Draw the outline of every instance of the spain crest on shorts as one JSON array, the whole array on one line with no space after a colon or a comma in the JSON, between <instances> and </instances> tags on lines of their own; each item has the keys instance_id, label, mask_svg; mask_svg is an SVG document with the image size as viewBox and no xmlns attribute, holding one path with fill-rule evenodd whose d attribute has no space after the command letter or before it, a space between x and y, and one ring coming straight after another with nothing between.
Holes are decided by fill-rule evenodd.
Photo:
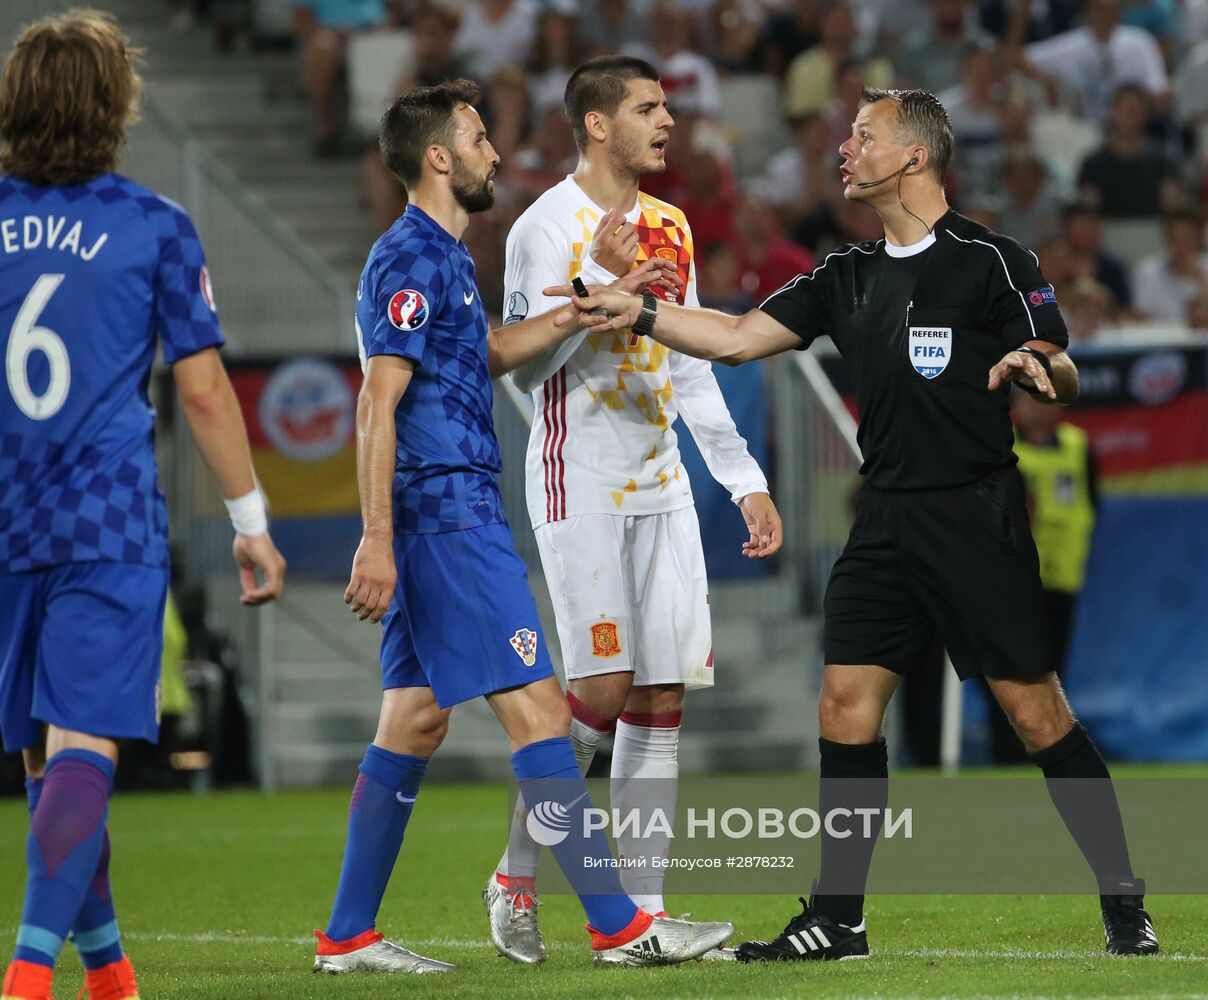
<instances>
[{"instance_id":1,"label":"spain crest on shorts","mask_svg":"<svg viewBox=\"0 0 1208 1000\"><path fill-rule=\"evenodd\" d=\"M590 626L592 641L592 656L606 658L621 654L621 649L618 627L616 623L610 622L600 622Z\"/></svg>"},{"instance_id":2,"label":"spain crest on shorts","mask_svg":"<svg viewBox=\"0 0 1208 1000\"><path fill-rule=\"evenodd\" d=\"M535 665L538 645L538 632L527 628L521 628L516 631L509 641L511 645L526 667L531 667Z\"/></svg>"}]
</instances>

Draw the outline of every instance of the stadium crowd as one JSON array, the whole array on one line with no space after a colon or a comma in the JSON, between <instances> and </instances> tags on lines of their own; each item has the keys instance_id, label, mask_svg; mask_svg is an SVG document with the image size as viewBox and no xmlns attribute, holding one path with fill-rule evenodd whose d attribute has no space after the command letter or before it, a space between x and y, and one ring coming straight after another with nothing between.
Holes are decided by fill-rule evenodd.
<instances>
[{"instance_id":1,"label":"stadium crowd","mask_svg":"<svg viewBox=\"0 0 1208 1000\"><path fill-rule=\"evenodd\" d=\"M316 154L327 156L364 142L364 204L382 230L398 215L406 197L365 135L350 135L343 84L361 38L405 31L411 47L382 101L410 87L466 75L485 86L482 115L501 158L498 210L475 217L467 236L487 301L500 305L503 239L518 213L574 167L575 149L561 106L563 86L575 64L602 51L639 55L658 66L677 121L665 175L651 179L650 192L683 207L694 230L702 298L710 304L742 310L814 263L836 244L880 236L876 216L842 198L836 146L848 135L862 86L920 86L937 93L951 115L961 152L947 181L949 199L960 211L1035 248L1077 340L1122 323L1208 329L1208 255L1204 250L1203 215L1208 189L1208 0L433 0L292 0L303 81L312 107Z\"/></svg>"}]
</instances>

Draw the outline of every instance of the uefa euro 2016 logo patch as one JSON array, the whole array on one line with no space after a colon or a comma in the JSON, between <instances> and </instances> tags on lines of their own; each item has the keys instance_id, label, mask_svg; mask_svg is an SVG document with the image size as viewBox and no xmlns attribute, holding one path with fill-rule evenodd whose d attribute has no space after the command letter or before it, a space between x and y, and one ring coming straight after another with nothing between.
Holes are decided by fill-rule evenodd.
<instances>
[{"instance_id":1,"label":"uefa euro 2016 logo patch","mask_svg":"<svg viewBox=\"0 0 1208 1000\"><path fill-rule=\"evenodd\" d=\"M526 628L521 628L516 631L509 641L511 645L526 667L531 667L535 665L538 642L538 635L536 631Z\"/></svg>"},{"instance_id":2,"label":"uefa euro 2016 logo patch","mask_svg":"<svg viewBox=\"0 0 1208 1000\"><path fill-rule=\"evenodd\" d=\"M952 329L948 327L909 327L908 356L911 364L915 371L927 379L933 379L943 372L951 359L952 347Z\"/></svg>"},{"instance_id":3,"label":"uefa euro 2016 logo patch","mask_svg":"<svg viewBox=\"0 0 1208 1000\"><path fill-rule=\"evenodd\" d=\"M424 295L415 290L405 289L394 294L389 303L388 311L390 322L398 329L408 332L418 329L428 320L430 311L428 302Z\"/></svg>"}]
</instances>

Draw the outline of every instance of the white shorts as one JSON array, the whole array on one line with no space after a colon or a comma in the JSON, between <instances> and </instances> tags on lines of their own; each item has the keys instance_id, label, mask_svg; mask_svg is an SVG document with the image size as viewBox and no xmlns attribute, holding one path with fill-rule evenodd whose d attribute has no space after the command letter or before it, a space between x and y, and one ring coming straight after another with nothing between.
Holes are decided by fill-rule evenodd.
<instances>
[{"instance_id":1,"label":"white shorts","mask_svg":"<svg viewBox=\"0 0 1208 1000\"><path fill-rule=\"evenodd\" d=\"M694 506L665 513L630 516L599 514L580 515L539 526L535 533L556 618L567 679L625 671L634 673L634 685L684 684L687 689L710 688L714 682L708 586L697 515Z\"/></svg>"}]
</instances>

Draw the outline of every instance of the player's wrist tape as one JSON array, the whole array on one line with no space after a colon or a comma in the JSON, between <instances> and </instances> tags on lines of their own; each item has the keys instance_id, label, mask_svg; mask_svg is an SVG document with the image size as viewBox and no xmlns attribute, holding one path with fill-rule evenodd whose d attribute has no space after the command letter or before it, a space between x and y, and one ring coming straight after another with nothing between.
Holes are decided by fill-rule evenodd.
<instances>
[{"instance_id":1,"label":"player's wrist tape","mask_svg":"<svg viewBox=\"0 0 1208 1000\"><path fill-rule=\"evenodd\" d=\"M632 332L640 336L648 336L654 328L658 302L657 296L650 292L644 292L642 296L643 302L641 310L636 320L631 327Z\"/></svg>"},{"instance_id":2,"label":"player's wrist tape","mask_svg":"<svg viewBox=\"0 0 1208 1000\"><path fill-rule=\"evenodd\" d=\"M266 504L263 497L257 489L243 496L232 499L223 498L234 528L237 535L252 536L265 534L268 528Z\"/></svg>"}]
</instances>

